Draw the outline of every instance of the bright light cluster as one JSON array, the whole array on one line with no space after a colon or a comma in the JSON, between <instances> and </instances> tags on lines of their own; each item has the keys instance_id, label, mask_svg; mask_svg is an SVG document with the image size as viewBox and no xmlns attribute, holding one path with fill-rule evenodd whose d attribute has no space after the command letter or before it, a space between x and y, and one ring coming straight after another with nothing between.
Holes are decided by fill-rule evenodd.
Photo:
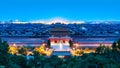
<instances>
[{"instance_id":1,"label":"bright light cluster","mask_svg":"<svg viewBox=\"0 0 120 68\"><path fill-rule=\"evenodd\" d=\"M39 20L31 21L31 23L37 23L50 24L60 23L67 24L73 24L74 23L79 24L83 24L85 22L83 21L71 21L67 19L59 17L55 17L50 19L44 20Z\"/></svg>"}]
</instances>

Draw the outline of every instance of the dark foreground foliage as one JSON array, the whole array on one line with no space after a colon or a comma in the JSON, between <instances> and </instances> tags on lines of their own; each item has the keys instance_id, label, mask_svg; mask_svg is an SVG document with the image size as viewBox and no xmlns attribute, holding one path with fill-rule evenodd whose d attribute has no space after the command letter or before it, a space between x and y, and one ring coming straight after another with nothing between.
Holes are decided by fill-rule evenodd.
<instances>
[{"instance_id":1,"label":"dark foreground foliage","mask_svg":"<svg viewBox=\"0 0 120 68\"><path fill-rule=\"evenodd\" d=\"M112 47L108 47L103 45L101 45L96 49L96 53L83 54L83 55L79 57L77 56L70 56L72 57L61 59L63 58L59 58L56 56L47 57L40 55L36 52L35 51L33 56L17 55L12 55L8 53L8 46L7 42L1 41L0 39L0 68L120 68L120 58L119 60L120 54L120 40L117 40L119 41L113 43Z\"/></svg>"}]
</instances>

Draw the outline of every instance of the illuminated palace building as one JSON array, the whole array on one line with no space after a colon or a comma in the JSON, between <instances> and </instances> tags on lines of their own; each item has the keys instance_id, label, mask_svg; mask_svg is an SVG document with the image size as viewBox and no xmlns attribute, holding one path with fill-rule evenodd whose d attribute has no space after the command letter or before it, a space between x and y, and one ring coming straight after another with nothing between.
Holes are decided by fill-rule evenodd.
<instances>
[{"instance_id":1,"label":"illuminated palace building","mask_svg":"<svg viewBox=\"0 0 120 68\"><path fill-rule=\"evenodd\" d=\"M70 29L69 29L65 26L58 23L58 24L53 27L49 30L50 37L48 39L48 45L50 45L50 46L53 50L53 55L55 51L56 52L70 52L70 50L76 49L80 49L84 50L84 54L85 53L95 52L96 47L97 47L101 44L103 44L107 46L112 46L110 45L114 42L109 40L111 38L103 37L98 37L90 36L92 37L88 36L82 36L80 37L74 36L74 32Z\"/></svg>"},{"instance_id":2,"label":"illuminated palace building","mask_svg":"<svg viewBox=\"0 0 120 68\"><path fill-rule=\"evenodd\" d=\"M62 26L57 26L53 28L49 31L49 34L52 36L48 38L50 39L48 39L50 43L50 45L53 49L55 51L69 51L70 49L70 43L68 42L72 41L72 38L68 36L73 32L68 29Z\"/></svg>"},{"instance_id":3,"label":"illuminated palace building","mask_svg":"<svg viewBox=\"0 0 120 68\"><path fill-rule=\"evenodd\" d=\"M61 52L61 53L64 52L66 55L67 53L65 53L65 52L69 52L71 48L70 48L70 42L72 42L72 38L69 35L73 33L72 31L64 26L61 26L59 23L56 26L49 30L49 33L52 36L48 38L48 42L50 43L48 45L50 45L50 47L53 49L53 54L55 54L56 55L57 53L54 52ZM69 53L68 54L69 54Z\"/></svg>"}]
</instances>

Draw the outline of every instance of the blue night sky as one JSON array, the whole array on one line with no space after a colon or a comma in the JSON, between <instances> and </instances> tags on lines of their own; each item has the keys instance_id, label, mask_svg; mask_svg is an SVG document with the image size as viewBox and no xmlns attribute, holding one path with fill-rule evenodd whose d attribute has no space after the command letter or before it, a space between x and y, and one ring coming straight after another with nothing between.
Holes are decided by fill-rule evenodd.
<instances>
[{"instance_id":1,"label":"blue night sky","mask_svg":"<svg viewBox=\"0 0 120 68\"><path fill-rule=\"evenodd\" d=\"M3 21L14 20L16 19L25 21L36 20L43 19L47 19L55 17L60 17L65 18L71 20L120 20L120 0L0 0L0 20Z\"/></svg>"}]
</instances>

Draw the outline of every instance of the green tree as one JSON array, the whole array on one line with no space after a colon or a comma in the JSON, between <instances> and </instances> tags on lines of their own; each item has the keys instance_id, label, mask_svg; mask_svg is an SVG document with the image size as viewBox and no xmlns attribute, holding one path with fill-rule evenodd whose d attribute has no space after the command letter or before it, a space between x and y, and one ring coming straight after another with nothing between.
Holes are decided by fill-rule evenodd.
<instances>
[{"instance_id":1,"label":"green tree","mask_svg":"<svg viewBox=\"0 0 120 68\"><path fill-rule=\"evenodd\" d=\"M9 55L8 50L9 52L9 46L6 41L4 41L0 40L0 65L7 65L9 62ZM3 61L4 61L4 62L3 63Z\"/></svg>"},{"instance_id":2,"label":"green tree","mask_svg":"<svg viewBox=\"0 0 120 68\"><path fill-rule=\"evenodd\" d=\"M120 40L118 40L118 41L113 43L112 46L112 58L116 59L115 60L120 62L120 58L119 60L120 54L119 47L117 46L120 46Z\"/></svg>"},{"instance_id":3,"label":"green tree","mask_svg":"<svg viewBox=\"0 0 120 68\"><path fill-rule=\"evenodd\" d=\"M44 57L40 55L37 51L32 52L34 53L34 62L33 60L34 66L35 68L39 68L41 66L43 68L44 65L42 64L41 60L45 58Z\"/></svg>"},{"instance_id":4,"label":"green tree","mask_svg":"<svg viewBox=\"0 0 120 68\"><path fill-rule=\"evenodd\" d=\"M113 42L112 46L113 50L117 50L117 42Z\"/></svg>"},{"instance_id":5,"label":"green tree","mask_svg":"<svg viewBox=\"0 0 120 68\"><path fill-rule=\"evenodd\" d=\"M105 46L101 44L100 45L100 46L96 48L96 53L101 54L103 54L105 50Z\"/></svg>"},{"instance_id":6,"label":"green tree","mask_svg":"<svg viewBox=\"0 0 120 68\"><path fill-rule=\"evenodd\" d=\"M18 50L18 53L22 55L27 55L27 53L29 50L27 47L23 46L19 49L21 50Z\"/></svg>"},{"instance_id":7,"label":"green tree","mask_svg":"<svg viewBox=\"0 0 120 68\"><path fill-rule=\"evenodd\" d=\"M120 38L117 42L117 50L120 55Z\"/></svg>"},{"instance_id":8,"label":"green tree","mask_svg":"<svg viewBox=\"0 0 120 68\"><path fill-rule=\"evenodd\" d=\"M20 56L16 55L11 55L10 57L10 61L11 61L8 66L8 68L11 66L17 66L21 68L26 68L28 66L26 65L27 61L26 56L18 55Z\"/></svg>"}]
</instances>

